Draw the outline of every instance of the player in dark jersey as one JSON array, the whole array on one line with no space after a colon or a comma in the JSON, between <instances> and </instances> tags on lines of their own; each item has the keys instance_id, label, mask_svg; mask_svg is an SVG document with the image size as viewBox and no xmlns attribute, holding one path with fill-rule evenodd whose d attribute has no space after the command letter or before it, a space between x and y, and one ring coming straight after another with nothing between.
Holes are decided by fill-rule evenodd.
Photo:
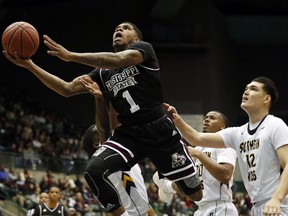
<instances>
[{"instance_id":1,"label":"player in dark jersey","mask_svg":"<svg viewBox=\"0 0 288 216\"><path fill-rule=\"evenodd\" d=\"M52 186L49 190L48 194L49 196L47 201L38 205L35 209L34 214L33 212L32 216L68 216L68 213L65 208L59 201L61 197L60 189L58 187L54 186Z\"/></svg>"},{"instance_id":2,"label":"player in dark jersey","mask_svg":"<svg viewBox=\"0 0 288 216\"><path fill-rule=\"evenodd\" d=\"M90 160L84 174L85 179L104 207L114 215L128 215L121 203L117 191L108 178L109 174L121 170L130 169L133 165L147 157L155 164L161 176L176 182L180 189L179 193L187 195L191 200L198 201L202 198L201 184L193 162L182 139L181 135L171 119L167 116L162 108L163 98L160 80L160 67L152 45L143 41L141 32L135 25L129 22L124 22L117 26L113 35L113 45L115 52L82 53L70 52L47 36L44 36L44 42L50 49L47 53L63 60L76 62L97 68L89 74L78 77L71 82L67 82L49 73L33 63L31 59L25 60L18 58L13 58L4 51L5 56L14 63L29 70L48 87L64 96L71 96L77 94L89 92L98 93L99 97L103 94L108 95L112 105L118 114L118 119L121 125L115 129L113 135L99 147Z\"/></svg>"}]
</instances>

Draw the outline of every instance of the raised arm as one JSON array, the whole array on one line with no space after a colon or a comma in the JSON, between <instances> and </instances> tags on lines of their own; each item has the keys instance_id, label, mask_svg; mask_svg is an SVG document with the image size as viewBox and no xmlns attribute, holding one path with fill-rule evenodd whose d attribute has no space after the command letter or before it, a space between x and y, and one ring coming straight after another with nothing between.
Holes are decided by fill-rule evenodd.
<instances>
[{"instance_id":1,"label":"raised arm","mask_svg":"<svg viewBox=\"0 0 288 216\"><path fill-rule=\"evenodd\" d=\"M220 135L216 133L202 133L197 131L185 122L182 117L178 115L177 111L174 107L170 105L165 103L163 106L164 110L166 110L166 112L172 119L176 126L181 132L184 138L188 141L190 145L195 146L211 147L218 148L225 148L225 146L222 139Z\"/></svg>"},{"instance_id":2,"label":"raised arm","mask_svg":"<svg viewBox=\"0 0 288 216\"><path fill-rule=\"evenodd\" d=\"M81 77L87 76L88 75L83 75L83 76L75 78L72 82L67 82L60 78L48 72L37 65L30 59L22 59L17 56L17 53L15 53L15 58L11 56L4 50L3 52L6 58L16 65L25 68L31 72L46 86L52 90L65 97L69 97L78 94L83 93L87 93L88 91L87 90L80 81Z\"/></svg>"},{"instance_id":3,"label":"raised arm","mask_svg":"<svg viewBox=\"0 0 288 216\"><path fill-rule=\"evenodd\" d=\"M46 35L44 35L44 41L45 45L47 45L50 50L47 51L48 54L55 56L65 61L70 61L86 65L93 67L96 67L110 69L122 67L126 67L139 64L143 62L143 56L141 52L137 50L130 49L116 53L112 52L105 52L85 53L81 53L73 52L69 51Z\"/></svg>"},{"instance_id":4,"label":"raised arm","mask_svg":"<svg viewBox=\"0 0 288 216\"><path fill-rule=\"evenodd\" d=\"M106 103L103 97L95 97L95 112L96 124L100 139L100 143L102 143L106 141L109 137L111 135L111 131L110 120L108 110L106 104Z\"/></svg>"}]
</instances>

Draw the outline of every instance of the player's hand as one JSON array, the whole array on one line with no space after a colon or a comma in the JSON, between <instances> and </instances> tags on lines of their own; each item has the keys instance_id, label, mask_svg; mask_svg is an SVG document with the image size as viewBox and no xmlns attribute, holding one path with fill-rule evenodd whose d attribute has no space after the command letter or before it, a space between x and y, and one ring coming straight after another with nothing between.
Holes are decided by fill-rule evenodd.
<instances>
[{"instance_id":1,"label":"player's hand","mask_svg":"<svg viewBox=\"0 0 288 216\"><path fill-rule=\"evenodd\" d=\"M273 199L273 198L269 200L266 204L264 208L264 216L280 216L280 210L281 202L279 200L275 199Z\"/></svg>"},{"instance_id":2,"label":"player's hand","mask_svg":"<svg viewBox=\"0 0 288 216\"><path fill-rule=\"evenodd\" d=\"M30 58L26 59L24 59L20 58L17 52L13 53L14 56L10 55L6 50L3 50L3 53L7 59L16 65L24 68L27 68L33 63L31 59Z\"/></svg>"},{"instance_id":3,"label":"player's hand","mask_svg":"<svg viewBox=\"0 0 288 216\"><path fill-rule=\"evenodd\" d=\"M87 76L82 78L81 77L80 81L88 90L88 91L96 97L101 97L103 95L97 83L92 80L89 76Z\"/></svg>"},{"instance_id":4,"label":"player's hand","mask_svg":"<svg viewBox=\"0 0 288 216\"><path fill-rule=\"evenodd\" d=\"M187 146L188 150L190 156L194 158L198 158L202 153L201 151L197 150L193 147L191 146Z\"/></svg>"},{"instance_id":5,"label":"player's hand","mask_svg":"<svg viewBox=\"0 0 288 216\"><path fill-rule=\"evenodd\" d=\"M44 40L44 43L50 50L47 51L47 53L53 56L55 56L65 61L70 61L70 56L71 52L69 51L46 35L43 36Z\"/></svg>"},{"instance_id":6,"label":"player's hand","mask_svg":"<svg viewBox=\"0 0 288 216\"><path fill-rule=\"evenodd\" d=\"M163 105L162 106L167 115L174 121L177 121L180 117L177 112L176 108L167 103L163 103Z\"/></svg>"}]
</instances>

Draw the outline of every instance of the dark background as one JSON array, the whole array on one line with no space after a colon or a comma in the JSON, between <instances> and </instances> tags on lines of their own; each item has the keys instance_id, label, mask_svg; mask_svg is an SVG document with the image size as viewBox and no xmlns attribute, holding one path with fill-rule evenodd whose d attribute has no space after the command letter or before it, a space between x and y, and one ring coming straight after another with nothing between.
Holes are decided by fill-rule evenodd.
<instances>
[{"instance_id":1,"label":"dark background","mask_svg":"<svg viewBox=\"0 0 288 216\"><path fill-rule=\"evenodd\" d=\"M228 116L232 125L242 123L246 118L244 112L239 108L244 88L255 77L265 75L273 79L279 88L280 94L278 103L272 108L272 113L286 119L288 115L287 106L288 91L286 87L288 64L288 0L165 0L125 1L107 0L103 1L93 0L0 0L0 29L2 33L7 26L16 21L27 21L36 27L42 40L42 34L47 34L71 51L83 52L106 51L112 51L112 35L116 26L123 21L130 21L135 23L142 31L145 40L153 44L160 62L163 87L165 101L176 106L179 113L190 114L204 114L211 109L221 111ZM40 104L47 109L51 109L69 118L89 124L94 122L94 101L91 95L81 95L69 98L64 98L45 87L33 74L10 63L2 54L0 64L1 75L0 84L10 92L20 94L30 100ZM32 59L46 70L68 81L79 75L90 72L91 68L73 63L64 62L46 54L46 48L41 41L40 47Z\"/></svg>"}]
</instances>

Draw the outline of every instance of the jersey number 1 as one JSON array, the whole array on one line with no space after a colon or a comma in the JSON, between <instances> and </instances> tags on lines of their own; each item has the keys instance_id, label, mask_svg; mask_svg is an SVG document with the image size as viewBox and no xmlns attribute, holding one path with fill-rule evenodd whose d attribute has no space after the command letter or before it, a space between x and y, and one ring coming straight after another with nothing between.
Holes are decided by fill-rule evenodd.
<instances>
[{"instance_id":1,"label":"jersey number 1","mask_svg":"<svg viewBox=\"0 0 288 216\"><path fill-rule=\"evenodd\" d=\"M135 102L131 96L128 90L127 90L125 91L124 91L122 95L124 99L125 98L126 99L130 106L130 110L132 114L133 113L139 110L140 108Z\"/></svg>"}]
</instances>

